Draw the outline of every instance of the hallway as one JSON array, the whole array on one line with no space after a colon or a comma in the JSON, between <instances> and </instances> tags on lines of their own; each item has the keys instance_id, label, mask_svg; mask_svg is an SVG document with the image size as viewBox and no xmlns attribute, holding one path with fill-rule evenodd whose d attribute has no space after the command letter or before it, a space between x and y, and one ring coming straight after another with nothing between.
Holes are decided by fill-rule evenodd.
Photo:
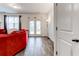
<instances>
[{"instance_id":1,"label":"hallway","mask_svg":"<svg viewBox=\"0 0 79 59\"><path fill-rule=\"evenodd\" d=\"M27 49L25 49L16 55L17 56L53 56L54 52L54 47L52 41L51 41L46 37L29 37L28 44L26 48Z\"/></svg>"}]
</instances>

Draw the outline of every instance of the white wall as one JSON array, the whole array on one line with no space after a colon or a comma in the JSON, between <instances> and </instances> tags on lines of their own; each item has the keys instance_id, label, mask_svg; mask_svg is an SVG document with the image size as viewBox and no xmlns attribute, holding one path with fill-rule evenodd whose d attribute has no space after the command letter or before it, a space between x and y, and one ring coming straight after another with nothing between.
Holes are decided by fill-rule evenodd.
<instances>
[{"instance_id":1,"label":"white wall","mask_svg":"<svg viewBox=\"0 0 79 59\"><path fill-rule=\"evenodd\" d=\"M21 15L22 16L21 19L22 28L29 29L29 20L34 20L34 16L35 17L40 20L41 20L42 24L41 23L42 27L42 36L47 36L47 22L46 24L47 15L45 14L0 14L0 21L2 21L3 22L3 26L1 27L4 27L4 19L4 15ZM29 17L31 18L28 18Z\"/></svg>"},{"instance_id":2,"label":"white wall","mask_svg":"<svg viewBox=\"0 0 79 59\"><path fill-rule=\"evenodd\" d=\"M36 20L40 20L42 23L41 22L42 28L42 36L47 36L47 22L46 24L47 15L45 14L25 14L27 15L23 15L21 19L23 20L21 20L22 22L22 27L25 28L29 29L29 21L31 20L35 20L34 16L35 18L36 16Z\"/></svg>"},{"instance_id":3,"label":"white wall","mask_svg":"<svg viewBox=\"0 0 79 59\"><path fill-rule=\"evenodd\" d=\"M55 41L54 36L55 33L54 28L54 5L50 6L52 7L48 15L48 34L49 38L53 41Z\"/></svg>"},{"instance_id":4,"label":"white wall","mask_svg":"<svg viewBox=\"0 0 79 59\"><path fill-rule=\"evenodd\" d=\"M54 12L54 4L52 4L51 9L48 15L48 36L54 43L54 52L56 52L55 49L56 51L56 47L55 44L56 46L55 34L56 30L55 29L55 25ZM55 56L55 53L54 54Z\"/></svg>"}]
</instances>

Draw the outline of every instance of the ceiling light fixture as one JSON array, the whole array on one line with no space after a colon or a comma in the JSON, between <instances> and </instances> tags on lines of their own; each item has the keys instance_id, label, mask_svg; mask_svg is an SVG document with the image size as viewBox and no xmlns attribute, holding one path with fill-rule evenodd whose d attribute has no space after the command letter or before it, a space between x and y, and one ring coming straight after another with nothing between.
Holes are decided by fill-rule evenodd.
<instances>
[{"instance_id":1,"label":"ceiling light fixture","mask_svg":"<svg viewBox=\"0 0 79 59\"><path fill-rule=\"evenodd\" d=\"M17 9L21 9L21 7L16 4L9 4L9 6L11 6L13 8Z\"/></svg>"},{"instance_id":2,"label":"ceiling light fixture","mask_svg":"<svg viewBox=\"0 0 79 59\"><path fill-rule=\"evenodd\" d=\"M17 6L13 6L13 8L19 9L21 8Z\"/></svg>"}]
</instances>

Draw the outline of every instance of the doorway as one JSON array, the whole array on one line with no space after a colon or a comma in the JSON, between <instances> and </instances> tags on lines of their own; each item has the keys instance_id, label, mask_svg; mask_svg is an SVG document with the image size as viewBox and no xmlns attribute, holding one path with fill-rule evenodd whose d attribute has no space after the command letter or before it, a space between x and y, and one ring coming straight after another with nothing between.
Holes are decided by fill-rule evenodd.
<instances>
[{"instance_id":1,"label":"doorway","mask_svg":"<svg viewBox=\"0 0 79 59\"><path fill-rule=\"evenodd\" d=\"M39 20L31 20L29 23L29 35L32 36L40 36L41 34L41 21Z\"/></svg>"}]
</instances>

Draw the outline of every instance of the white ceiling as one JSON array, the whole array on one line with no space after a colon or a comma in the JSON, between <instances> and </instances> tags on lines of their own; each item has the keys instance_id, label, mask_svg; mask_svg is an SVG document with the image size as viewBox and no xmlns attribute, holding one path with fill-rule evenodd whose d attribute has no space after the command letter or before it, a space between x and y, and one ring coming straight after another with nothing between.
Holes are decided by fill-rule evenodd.
<instances>
[{"instance_id":1,"label":"white ceiling","mask_svg":"<svg viewBox=\"0 0 79 59\"><path fill-rule=\"evenodd\" d=\"M50 3L15 3L17 4L13 3L0 3L0 13L45 13L49 12L49 11L51 8L52 4Z\"/></svg>"}]
</instances>

